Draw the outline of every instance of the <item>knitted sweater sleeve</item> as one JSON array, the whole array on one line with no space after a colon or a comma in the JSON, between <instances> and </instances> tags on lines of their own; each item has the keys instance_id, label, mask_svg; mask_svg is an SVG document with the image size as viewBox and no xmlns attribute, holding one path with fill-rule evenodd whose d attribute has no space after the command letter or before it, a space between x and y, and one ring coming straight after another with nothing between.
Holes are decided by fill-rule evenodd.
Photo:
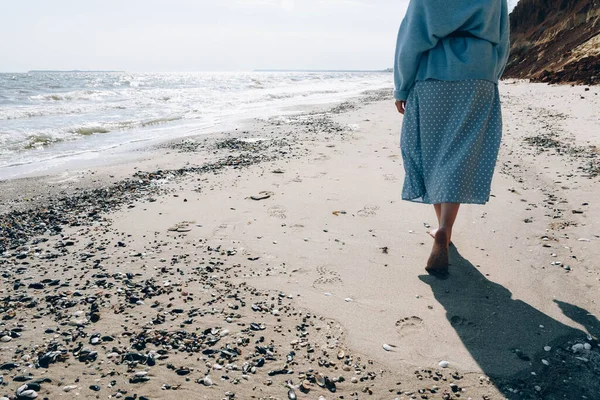
<instances>
[{"instance_id":1,"label":"knitted sweater sleeve","mask_svg":"<svg viewBox=\"0 0 600 400\"><path fill-rule=\"evenodd\" d=\"M409 92L415 81L420 59L422 54L435 47L439 40L439 36L436 35L436 26L432 13L431 0L411 0L406 14L401 24L398 35L395 57L394 70L394 78L395 84L394 97L398 100L406 100Z\"/></svg>"},{"instance_id":2,"label":"knitted sweater sleeve","mask_svg":"<svg viewBox=\"0 0 600 400\"><path fill-rule=\"evenodd\" d=\"M508 7L507 2L503 0L502 3L501 37L500 42L498 46L498 59L499 64L497 69L498 71L497 78L500 79L502 75L507 64L510 52L510 25L508 11Z\"/></svg>"}]
</instances>

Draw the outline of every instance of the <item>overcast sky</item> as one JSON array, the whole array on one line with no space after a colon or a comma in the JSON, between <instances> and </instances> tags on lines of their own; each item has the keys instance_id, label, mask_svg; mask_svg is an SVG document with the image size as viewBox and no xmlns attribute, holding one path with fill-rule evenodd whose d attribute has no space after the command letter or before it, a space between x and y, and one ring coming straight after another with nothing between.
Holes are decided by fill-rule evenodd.
<instances>
[{"instance_id":1,"label":"overcast sky","mask_svg":"<svg viewBox=\"0 0 600 400\"><path fill-rule=\"evenodd\" d=\"M233 71L263 69L382 69L392 67L396 34L409 0L50 0L0 0L0 38L0 72L18 72L33 69L80 69L142 71Z\"/></svg>"}]
</instances>

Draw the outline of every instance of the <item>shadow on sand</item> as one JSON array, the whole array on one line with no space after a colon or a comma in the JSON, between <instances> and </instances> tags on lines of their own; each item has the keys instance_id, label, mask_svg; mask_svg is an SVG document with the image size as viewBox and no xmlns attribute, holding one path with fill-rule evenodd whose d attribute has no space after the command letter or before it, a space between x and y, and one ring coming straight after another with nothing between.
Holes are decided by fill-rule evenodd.
<instances>
[{"instance_id":1,"label":"shadow on sand","mask_svg":"<svg viewBox=\"0 0 600 400\"><path fill-rule=\"evenodd\" d=\"M565 315L586 328L588 332L570 327L541 312L523 301L512 299L511 292L504 287L489 280L452 246L450 255L452 262L450 275L444 279L426 275L419 277L422 281L430 285L437 300L445 309L449 321L474 359L496 387L507 399L600 399L600 356L596 339L588 340L589 335L595 336L600 335L600 321L583 309L567 303L556 301ZM591 351L581 346L587 343L594 347ZM578 344L578 353L574 352L573 346ZM551 351L546 351L547 346L551 347Z\"/></svg>"}]
</instances>

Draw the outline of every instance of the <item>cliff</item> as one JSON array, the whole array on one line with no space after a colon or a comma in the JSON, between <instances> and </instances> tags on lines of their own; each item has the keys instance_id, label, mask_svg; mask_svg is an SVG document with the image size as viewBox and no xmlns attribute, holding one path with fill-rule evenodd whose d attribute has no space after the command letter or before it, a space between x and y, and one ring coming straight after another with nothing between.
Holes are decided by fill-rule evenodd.
<instances>
[{"instance_id":1,"label":"cliff","mask_svg":"<svg viewBox=\"0 0 600 400\"><path fill-rule=\"evenodd\" d=\"M563 83L568 82L588 84L600 84L600 0L521 0L510 15L511 31L511 56L504 77L527 78L537 81L553 83Z\"/></svg>"}]
</instances>

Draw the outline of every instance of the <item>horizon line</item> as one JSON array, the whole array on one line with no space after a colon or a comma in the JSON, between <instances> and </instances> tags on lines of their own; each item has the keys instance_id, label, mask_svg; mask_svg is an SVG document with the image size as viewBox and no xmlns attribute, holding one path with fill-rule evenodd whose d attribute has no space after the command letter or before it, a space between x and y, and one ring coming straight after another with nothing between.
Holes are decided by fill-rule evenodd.
<instances>
[{"instance_id":1,"label":"horizon line","mask_svg":"<svg viewBox=\"0 0 600 400\"><path fill-rule=\"evenodd\" d=\"M32 69L25 71L0 71L0 74L16 74L39 73L90 73L94 72L99 73L220 73L237 73L260 72L343 72L389 72L393 70L392 68L374 69L308 69L266 68L262 69L244 70L213 70L165 71L132 71L116 69L97 70L93 69L88 70L84 69Z\"/></svg>"}]
</instances>

